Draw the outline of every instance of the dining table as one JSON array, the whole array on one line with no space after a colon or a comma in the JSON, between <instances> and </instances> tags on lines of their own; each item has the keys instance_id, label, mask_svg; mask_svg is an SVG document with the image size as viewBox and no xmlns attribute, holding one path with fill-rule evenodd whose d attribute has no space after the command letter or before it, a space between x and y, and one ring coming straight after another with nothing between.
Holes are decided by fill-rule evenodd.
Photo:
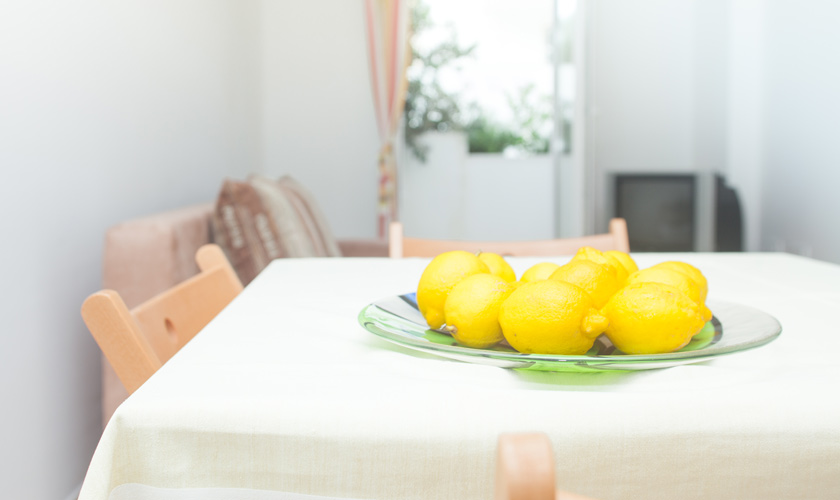
<instances>
[{"instance_id":1,"label":"dining table","mask_svg":"<svg viewBox=\"0 0 840 500\"><path fill-rule=\"evenodd\" d=\"M611 354L604 363L546 357L536 364L525 355L504 350L499 356L427 339L421 331L415 339L387 332L389 325L377 325L375 303L403 302L407 312L429 258L303 258L274 260L215 318L118 408L103 432L82 485L79 500L139 498L204 492L201 498L270 498L273 493L352 499L492 499L497 441L503 433L538 432L547 435L553 447L557 488L600 499L840 499L840 373L840 265L785 253L631 253L640 269L673 259L697 266L708 280L708 306L719 317L714 336L724 346L734 321L754 341L717 351L715 342L690 353L632 364L633 355ZM539 262L567 263L573 256L506 258L518 276ZM394 311L394 324L401 328L402 312Z\"/></svg>"}]
</instances>

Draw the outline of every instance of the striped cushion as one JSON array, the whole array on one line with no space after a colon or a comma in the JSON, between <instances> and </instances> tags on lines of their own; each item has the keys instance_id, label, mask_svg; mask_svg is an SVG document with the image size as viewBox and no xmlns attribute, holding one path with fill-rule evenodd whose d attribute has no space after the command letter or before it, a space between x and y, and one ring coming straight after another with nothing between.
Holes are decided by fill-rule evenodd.
<instances>
[{"instance_id":1,"label":"striped cushion","mask_svg":"<svg viewBox=\"0 0 840 500\"><path fill-rule=\"evenodd\" d=\"M338 257L342 256L341 251L318 204L310 192L299 183L289 176L285 176L276 181L295 210L311 239L317 256Z\"/></svg>"},{"instance_id":2,"label":"striped cushion","mask_svg":"<svg viewBox=\"0 0 840 500\"><path fill-rule=\"evenodd\" d=\"M247 284L275 258L288 257L341 257L341 251L312 195L300 184L288 176L275 180L260 176L253 176L246 182L225 180L218 198L212 220L214 239L225 252L243 284Z\"/></svg>"},{"instance_id":3,"label":"striped cushion","mask_svg":"<svg viewBox=\"0 0 840 500\"><path fill-rule=\"evenodd\" d=\"M224 182L218 197L211 221L213 232L213 239L224 251L243 284L248 283L275 258L289 256L281 242L281 237L272 219L272 213L263 201L258 192L250 183L228 180Z\"/></svg>"}]
</instances>

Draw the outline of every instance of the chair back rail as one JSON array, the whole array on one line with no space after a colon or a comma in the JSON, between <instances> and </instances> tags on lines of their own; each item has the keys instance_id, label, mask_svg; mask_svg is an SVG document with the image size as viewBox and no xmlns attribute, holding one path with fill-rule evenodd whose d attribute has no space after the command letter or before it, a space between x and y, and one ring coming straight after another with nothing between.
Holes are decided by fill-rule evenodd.
<instances>
[{"instance_id":1,"label":"chair back rail","mask_svg":"<svg viewBox=\"0 0 840 500\"><path fill-rule=\"evenodd\" d=\"M542 256L573 255L580 247L589 246L603 251L614 250L629 252L629 240L626 221L620 218L615 218L610 221L608 233L575 238L544 240L516 241L467 241L424 239L405 237L402 223L392 222L389 229L389 256L393 258L410 257L433 257L443 252L456 250L492 252L505 256Z\"/></svg>"},{"instance_id":2,"label":"chair back rail","mask_svg":"<svg viewBox=\"0 0 840 500\"><path fill-rule=\"evenodd\" d=\"M229 303L238 295L239 291L231 285L229 277L223 268L216 268L199 274L140 305L131 311L133 317L160 360L168 360L198 333L202 329Z\"/></svg>"},{"instance_id":3,"label":"chair back rail","mask_svg":"<svg viewBox=\"0 0 840 500\"><path fill-rule=\"evenodd\" d=\"M82 306L82 316L92 335L129 393L133 392L213 319L216 315L240 293L243 287L222 251L216 244L201 246L196 255L196 260L201 272L172 288L129 310L120 295L114 290L103 290L95 293L86 299Z\"/></svg>"}]
</instances>

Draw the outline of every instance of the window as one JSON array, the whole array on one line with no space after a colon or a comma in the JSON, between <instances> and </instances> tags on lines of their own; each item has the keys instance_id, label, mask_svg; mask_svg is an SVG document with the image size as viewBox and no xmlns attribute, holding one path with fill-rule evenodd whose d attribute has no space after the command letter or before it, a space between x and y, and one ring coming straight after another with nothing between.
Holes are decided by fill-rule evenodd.
<instances>
[{"instance_id":1,"label":"window","mask_svg":"<svg viewBox=\"0 0 840 500\"><path fill-rule=\"evenodd\" d=\"M408 70L409 88L406 106L406 142L412 152L422 159L426 152L417 138L425 132L461 130L467 134L470 153L503 153L507 156L543 154L550 151L556 108L564 116L571 113L571 106L563 107L573 99L573 74L565 31L557 31L564 26L555 20L571 19L575 0L533 0L480 2L476 0L421 0L413 6L412 62ZM555 93L555 76L560 76L561 86ZM555 94L560 97L555 106Z\"/></svg>"},{"instance_id":2,"label":"window","mask_svg":"<svg viewBox=\"0 0 840 500\"><path fill-rule=\"evenodd\" d=\"M408 69L409 90L406 101L405 126L405 148L400 147L400 217L411 237L475 240L517 239L546 239L556 237L556 196L558 156L568 153L571 117L574 97L574 73L570 43L575 0L418 0L413 9L412 63Z\"/></svg>"}]
</instances>

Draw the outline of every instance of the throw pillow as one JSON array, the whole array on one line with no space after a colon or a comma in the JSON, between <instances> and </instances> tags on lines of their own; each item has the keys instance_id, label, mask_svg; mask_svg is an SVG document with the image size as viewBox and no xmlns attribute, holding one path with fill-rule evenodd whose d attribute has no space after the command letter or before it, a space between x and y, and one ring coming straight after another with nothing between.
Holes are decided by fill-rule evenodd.
<instances>
[{"instance_id":1,"label":"throw pillow","mask_svg":"<svg viewBox=\"0 0 840 500\"><path fill-rule=\"evenodd\" d=\"M264 204L269 210L287 257L341 257L341 251L317 203L311 193L298 182L288 176L275 180L260 176L252 176L249 181L262 198Z\"/></svg>"},{"instance_id":2,"label":"throw pillow","mask_svg":"<svg viewBox=\"0 0 840 500\"><path fill-rule=\"evenodd\" d=\"M341 251L327 224L326 220L311 193L295 180L288 176L275 180L260 176L251 176L247 182L226 179L219 194L211 221L215 241L225 252L243 284L249 284L274 258L289 257L341 257Z\"/></svg>"},{"instance_id":3,"label":"throw pillow","mask_svg":"<svg viewBox=\"0 0 840 500\"><path fill-rule=\"evenodd\" d=\"M257 191L250 183L236 181L227 179L222 185L211 220L214 241L223 249L243 284L250 283L273 259L287 256L278 233L270 210L266 207Z\"/></svg>"}]
</instances>

